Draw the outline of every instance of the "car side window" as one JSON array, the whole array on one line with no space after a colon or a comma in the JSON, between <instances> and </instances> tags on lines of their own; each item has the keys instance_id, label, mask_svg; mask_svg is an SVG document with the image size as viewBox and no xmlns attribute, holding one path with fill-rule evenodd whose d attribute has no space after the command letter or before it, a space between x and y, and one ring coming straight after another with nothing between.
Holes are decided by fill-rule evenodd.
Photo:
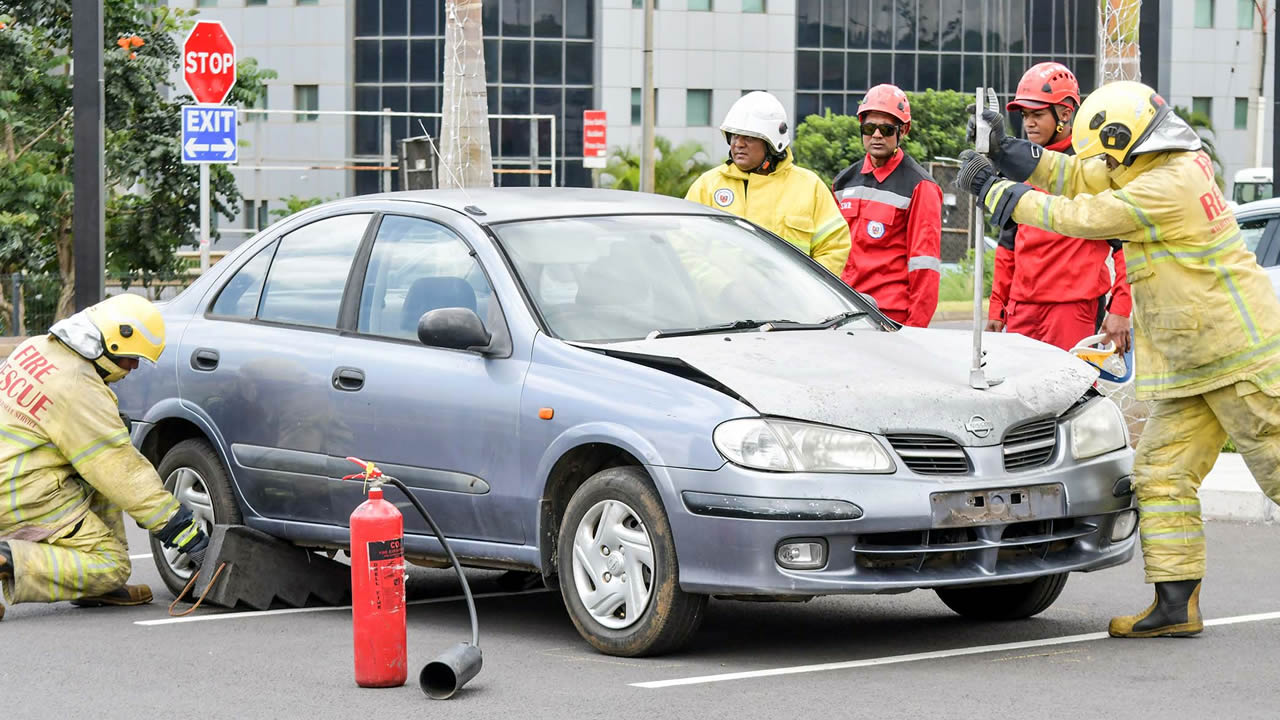
<instances>
[{"instance_id":1,"label":"car side window","mask_svg":"<svg viewBox=\"0 0 1280 720\"><path fill-rule=\"evenodd\" d=\"M383 218L375 239L362 291L357 330L362 333L405 339L416 340L418 321L424 313L440 308L461 307L475 311L482 320L487 319L492 293L486 277L465 242L447 227L424 219L389 215Z\"/></svg>"},{"instance_id":2,"label":"car side window","mask_svg":"<svg viewBox=\"0 0 1280 720\"><path fill-rule=\"evenodd\" d=\"M267 276L258 319L268 321L325 328L336 328L342 299L351 265L371 216L366 213L326 218L296 229L281 239Z\"/></svg>"},{"instance_id":3,"label":"car side window","mask_svg":"<svg viewBox=\"0 0 1280 720\"><path fill-rule=\"evenodd\" d=\"M224 285L211 309L211 314L218 316L251 319L256 316L263 287L278 241L273 241L263 248L251 259L239 268L228 282Z\"/></svg>"},{"instance_id":4,"label":"car side window","mask_svg":"<svg viewBox=\"0 0 1280 720\"><path fill-rule=\"evenodd\" d=\"M1245 243L1249 251L1256 253L1260 242L1265 232L1269 218L1262 218L1260 219L1245 221L1239 224L1241 234L1241 238Z\"/></svg>"}]
</instances>

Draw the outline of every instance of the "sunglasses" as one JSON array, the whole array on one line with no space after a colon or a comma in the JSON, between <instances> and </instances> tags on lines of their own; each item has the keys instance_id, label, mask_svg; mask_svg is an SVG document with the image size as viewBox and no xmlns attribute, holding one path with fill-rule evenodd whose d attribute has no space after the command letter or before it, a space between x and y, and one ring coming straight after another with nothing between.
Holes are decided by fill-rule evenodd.
<instances>
[{"instance_id":1,"label":"sunglasses","mask_svg":"<svg viewBox=\"0 0 1280 720\"><path fill-rule=\"evenodd\" d=\"M894 136L899 132L901 126L891 123L876 123L864 122L861 126L862 135L867 136L872 136L876 130L879 130L882 136L886 138Z\"/></svg>"}]
</instances>

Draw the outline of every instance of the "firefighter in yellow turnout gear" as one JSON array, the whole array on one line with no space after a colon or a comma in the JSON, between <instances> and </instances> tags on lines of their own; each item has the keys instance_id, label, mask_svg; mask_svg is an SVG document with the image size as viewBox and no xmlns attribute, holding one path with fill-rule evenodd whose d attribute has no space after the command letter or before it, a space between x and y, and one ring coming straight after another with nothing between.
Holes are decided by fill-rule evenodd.
<instances>
[{"instance_id":1,"label":"firefighter in yellow turnout gear","mask_svg":"<svg viewBox=\"0 0 1280 720\"><path fill-rule=\"evenodd\" d=\"M1228 436L1238 447L1255 479L1270 499L1280 505L1280 305L1269 281L1244 243L1197 135L1150 87L1132 81L1103 85L1085 100L1076 116L1075 157L1036 149L1004 135L1000 116L990 113L995 162L966 150L957 186L981 199L997 224L1011 220L1072 236L1103 240L1115 237L1127 243L1127 276L1133 292L1138 399L1151 401L1152 412L1138 445L1134 473L1147 582L1155 583L1155 602L1141 614L1112 619L1109 633L1117 638L1192 635L1204 629L1197 601L1205 568L1205 542L1197 490ZM1053 194L1032 190L1024 180Z\"/></svg>"},{"instance_id":2,"label":"firefighter in yellow turnout gear","mask_svg":"<svg viewBox=\"0 0 1280 720\"><path fill-rule=\"evenodd\" d=\"M178 548L199 566L208 540L192 513L165 490L154 468L132 445L115 396L107 384L125 377L143 358L155 362L164 348L164 322L155 307L144 298L129 294L112 297L53 326L48 335L31 338L19 346L0 367L0 587L7 603L70 601L82 606L143 604L153 599L149 587L125 585L131 571L121 511L126 512L142 527L156 535L167 547Z\"/></svg>"}]
</instances>

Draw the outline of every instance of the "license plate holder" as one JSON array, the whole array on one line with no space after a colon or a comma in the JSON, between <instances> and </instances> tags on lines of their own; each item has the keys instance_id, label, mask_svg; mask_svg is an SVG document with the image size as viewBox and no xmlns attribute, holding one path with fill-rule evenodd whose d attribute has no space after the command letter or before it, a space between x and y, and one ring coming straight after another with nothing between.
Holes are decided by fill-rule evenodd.
<instances>
[{"instance_id":1,"label":"license plate holder","mask_svg":"<svg viewBox=\"0 0 1280 720\"><path fill-rule=\"evenodd\" d=\"M1023 486L976 490L937 492L931 494L932 527L937 528L947 528L1002 524L1059 518L1065 516L1065 499L1062 484Z\"/></svg>"}]
</instances>

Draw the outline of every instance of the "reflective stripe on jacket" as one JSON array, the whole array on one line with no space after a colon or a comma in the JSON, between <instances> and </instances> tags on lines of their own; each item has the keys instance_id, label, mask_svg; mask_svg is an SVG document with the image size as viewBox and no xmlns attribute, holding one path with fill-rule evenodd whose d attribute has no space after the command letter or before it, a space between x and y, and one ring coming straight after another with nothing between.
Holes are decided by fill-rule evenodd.
<instances>
[{"instance_id":1,"label":"reflective stripe on jacket","mask_svg":"<svg viewBox=\"0 0 1280 720\"><path fill-rule=\"evenodd\" d=\"M845 266L850 246L848 231L834 200L820 178L810 170L795 165L789 150L786 157L771 174L745 173L730 161L709 170L692 183L684 199L732 213L765 228L796 246L837 276Z\"/></svg>"},{"instance_id":2,"label":"reflective stripe on jacket","mask_svg":"<svg viewBox=\"0 0 1280 720\"><path fill-rule=\"evenodd\" d=\"M1274 395L1280 395L1280 304L1267 277L1241 239L1235 218L1216 184L1211 160L1201 151L1172 151L1137 156L1132 165L1109 172L1101 157L1086 160L1046 151L1028 182L1062 193L1054 197L1034 190L1021 196L1012 215L1016 222L1051 229L1066 235L1096 239L1117 238L1130 244L1126 271L1133 295L1136 350L1136 390L1140 399L1160 399L1193 396L1246 380ZM1013 183L1000 180L986 197L988 208L994 208Z\"/></svg>"},{"instance_id":3,"label":"reflective stripe on jacket","mask_svg":"<svg viewBox=\"0 0 1280 720\"><path fill-rule=\"evenodd\" d=\"M926 170L900 150L882 168L873 168L868 157L841 172L833 183L833 190L849 229L853 246L841 277L848 286L874 297L882 311L908 325L923 327L928 325L936 309L940 279L941 189Z\"/></svg>"},{"instance_id":4,"label":"reflective stripe on jacket","mask_svg":"<svg viewBox=\"0 0 1280 720\"><path fill-rule=\"evenodd\" d=\"M79 522L88 511L92 492L96 490L149 531L163 526L180 508L176 499L165 490L153 466L131 445L128 431L120 416L116 397L97 374L92 364L49 335L25 340L0 366L0 539L43 540Z\"/></svg>"},{"instance_id":5,"label":"reflective stripe on jacket","mask_svg":"<svg viewBox=\"0 0 1280 720\"><path fill-rule=\"evenodd\" d=\"M1003 320L1005 307L1010 301L1036 303L1073 303L1083 300L1097 300L1111 293L1109 312L1126 317L1130 315L1132 305L1123 252L1118 242L1112 247L1090 240L1066 236L1031 225L1017 225L1002 232L996 254L989 312L990 319ZM1045 146L1049 150L1074 155L1069 134L1064 140ZM1114 280L1106 261L1109 252L1113 258L1115 270Z\"/></svg>"}]
</instances>

